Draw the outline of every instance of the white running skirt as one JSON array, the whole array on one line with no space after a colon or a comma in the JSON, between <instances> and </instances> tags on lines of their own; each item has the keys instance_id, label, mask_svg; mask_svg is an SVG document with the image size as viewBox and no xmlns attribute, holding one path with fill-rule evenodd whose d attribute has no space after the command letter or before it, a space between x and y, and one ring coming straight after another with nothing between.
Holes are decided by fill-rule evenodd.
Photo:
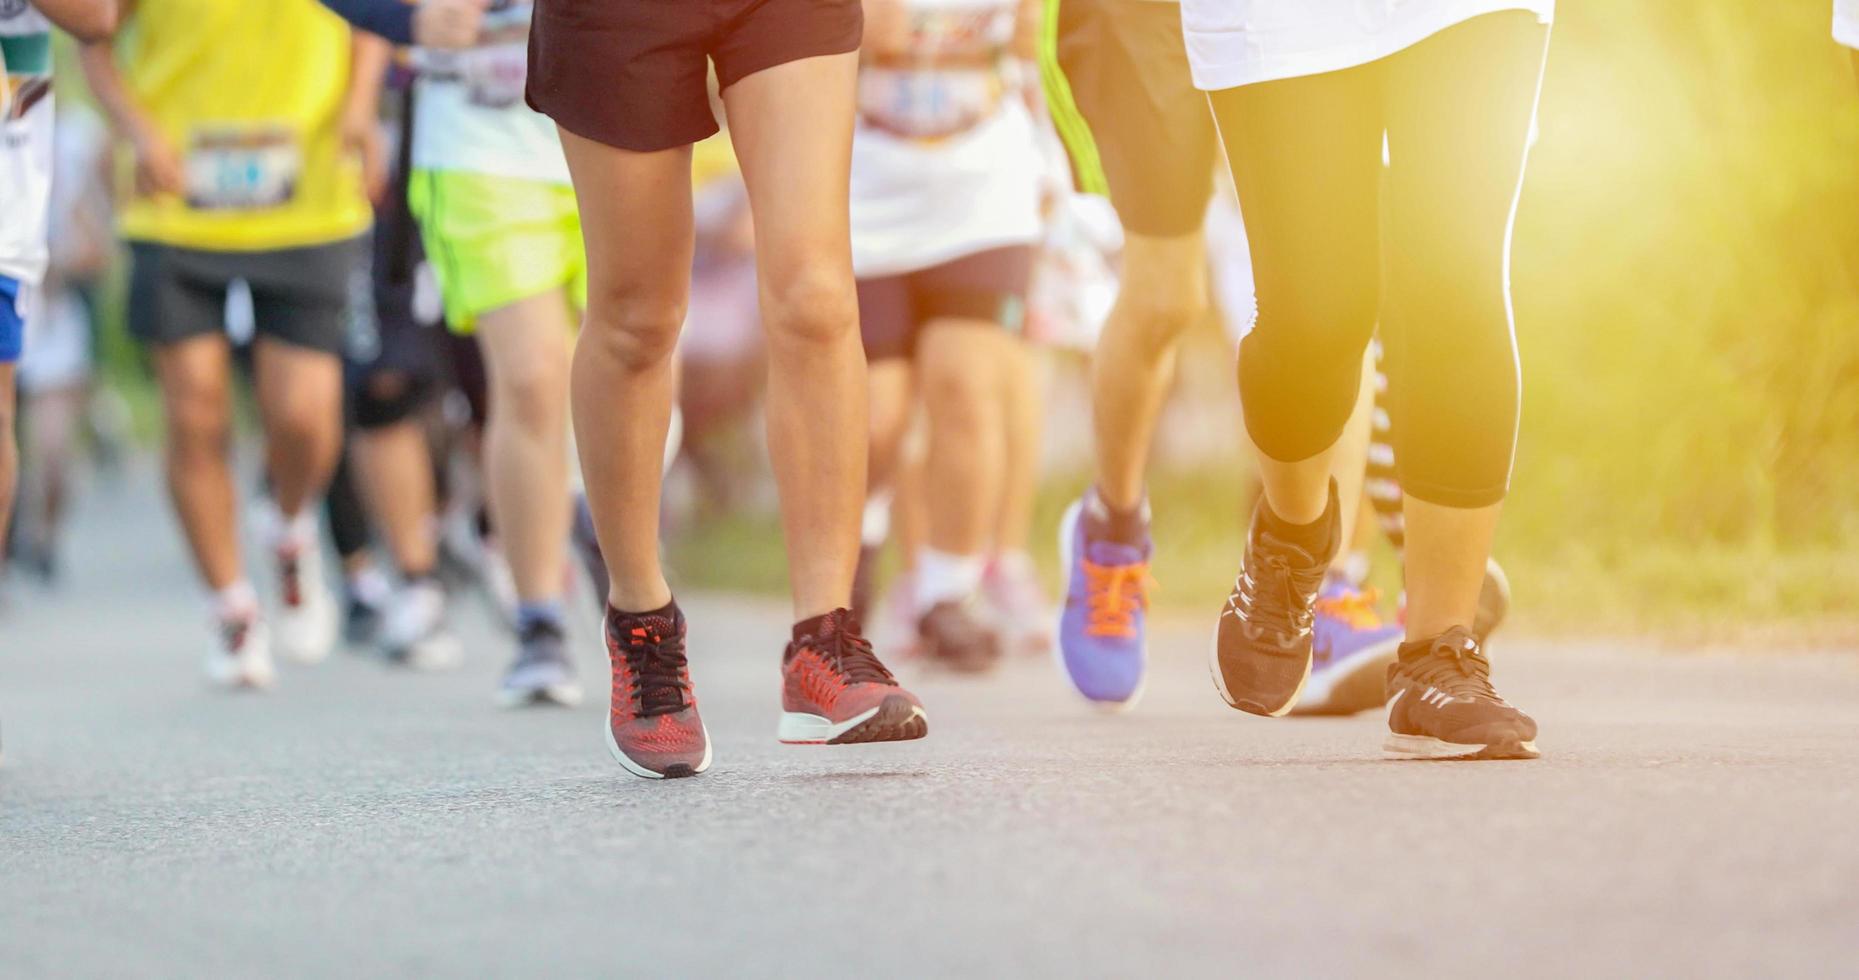
<instances>
[{"instance_id":1,"label":"white running skirt","mask_svg":"<svg viewBox=\"0 0 1859 980\"><path fill-rule=\"evenodd\" d=\"M1504 10L1528 10L1546 24L1553 18L1555 0L1267 0L1181 0L1183 28L1194 84L1202 90L1215 91L1266 81L1324 73L1362 65L1389 56L1447 28L1481 15Z\"/></svg>"}]
</instances>

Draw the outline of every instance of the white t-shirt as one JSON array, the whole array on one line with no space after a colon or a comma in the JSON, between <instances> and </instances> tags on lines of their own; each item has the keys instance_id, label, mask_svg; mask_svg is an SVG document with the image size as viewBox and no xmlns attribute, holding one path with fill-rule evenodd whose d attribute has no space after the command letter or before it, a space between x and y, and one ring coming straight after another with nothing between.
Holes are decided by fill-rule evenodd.
<instances>
[{"instance_id":1,"label":"white t-shirt","mask_svg":"<svg viewBox=\"0 0 1859 980\"><path fill-rule=\"evenodd\" d=\"M903 50L866 59L859 78L859 116L852 149L850 214L854 273L861 278L913 272L995 247L1034 243L1042 234L1039 206L1042 164L1031 113L1019 97L1008 52L1015 26L1018 0L907 0L908 42Z\"/></svg>"},{"instance_id":2,"label":"white t-shirt","mask_svg":"<svg viewBox=\"0 0 1859 980\"><path fill-rule=\"evenodd\" d=\"M1481 15L1504 10L1528 10L1549 24L1555 0L1259 0L1182 0L1183 31L1195 86L1203 90L1216 91L1259 82L1323 73L1361 65L1389 56L1447 28Z\"/></svg>"},{"instance_id":3,"label":"white t-shirt","mask_svg":"<svg viewBox=\"0 0 1859 980\"><path fill-rule=\"evenodd\" d=\"M51 25L31 4L21 0L0 0L0 95L0 273L32 287L42 278L47 260L47 227L53 158L54 108L51 93Z\"/></svg>"},{"instance_id":4,"label":"white t-shirt","mask_svg":"<svg viewBox=\"0 0 1859 980\"><path fill-rule=\"evenodd\" d=\"M556 128L551 120L527 107L523 95L527 72L527 37L533 7L529 2L496 6L486 17L482 45L460 52L418 50L415 61L421 71L416 98L416 116L412 161L415 168L461 172L561 184L570 183Z\"/></svg>"},{"instance_id":5,"label":"white t-shirt","mask_svg":"<svg viewBox=\"0 0 1859 980\"><path fill-rule=\"evenodd\" d=\"M1859 48L1859 0L1835 0L1833 20L1833 37L1840 44L1853 48Z\"/></svg>"}]
</instances>

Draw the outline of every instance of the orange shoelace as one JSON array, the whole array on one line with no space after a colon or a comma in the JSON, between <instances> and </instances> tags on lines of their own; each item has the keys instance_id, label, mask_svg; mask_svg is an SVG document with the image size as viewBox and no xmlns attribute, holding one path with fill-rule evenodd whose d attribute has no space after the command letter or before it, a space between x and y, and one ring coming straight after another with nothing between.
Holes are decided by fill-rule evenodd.
<instances>
[{"instance_id":1,"label":"orange shoelace","mask_svg":"<svg viewBox=\"0 0 1859 980\"><path fill-rule=\"evenodd\" d=\"M1319 598L1314 605L1317 611L1341 621L1353 629L1362 630L1376 629L1384 625L1378 606L1379 590L1367 589L1360 591L1348 591L1338 595Z\"/></svg>"},{"instance_id":2,"label":"orange shoelace","mask_svg":"<svg viewBox=\"0 0 1859 980\"><path fill-rule=\"evenodd\" d=\"M1087 581L1086 635L1097 637L1127 638L1135 633L1135 613L1147 609L1149 589L1153 583L1146 563L1108 566L1095 564L1087 560L1082 563Z\"/></svg>"}]
</instances>

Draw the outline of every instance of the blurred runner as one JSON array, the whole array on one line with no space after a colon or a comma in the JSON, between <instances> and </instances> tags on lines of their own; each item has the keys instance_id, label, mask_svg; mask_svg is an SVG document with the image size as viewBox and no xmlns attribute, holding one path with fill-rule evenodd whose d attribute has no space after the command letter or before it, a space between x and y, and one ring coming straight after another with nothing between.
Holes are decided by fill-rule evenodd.
<instances>
[{"instance_id":1,"label":"blurred runner","mask_svg":"<svg viewBox=\"0 0 1859 980\"><path fill-rule=\"evenodd\" d=\"M1024 382L1021 344L1035 244L1041 236L1041 158L1014 48L1021 22L1021 0L866 0L869 17L859 82L859 122L853 141L851 198L852 258L871 381L871 487L881 498L890 491L919 393L929 420L925 488L929 539L915 557L913 582L922 650L936 661L961 670L985 670L1002 655L1002 638L977 599L998 529L1006 477L1009 429L1022 421L1003 395ZM861 558L863 580L878 556L868 537ZM1032 18L1023 45L1030 50Z\"/></svg>"},{"instance_id":2,"label":"blurred runner","mask_svg":"<svg viewBox=\"0 0 1859 980\"><path fill-rule=\"evenodd\" d=\"M54 108L51 90L52 79L51 28L53 23L84 41L104 36L114 29L118 12L111 0L5 0L0 3L0 543L6 539L17 474L17 450L14 439L15 371L24 340L28 304L48 262L47 228L54 157Z\"/></svg>"},{"instance_id":3,"label":"blurred runner","mask_svg":"<svg viewBox=\"0 0 1859 980\"><path fill-rule=\"evenodd\" d=\"M369 295L347 351L348 468L399 574L397 588L382 597L380 629L374 639L390 662L424 670L454 666L462 657L462 646L447 624L447 595L438 577L438 520L434 454L427 435L432 407L445 389L443 318L436 287L406 203L417 111L415 101L404 85L396 85L402 96L398 118L397 159L387 191L376 206ZM351 578L350 604L353 609L371 584Z\"/></svg>"},{"instance_id":4,"label":"blurred runner","mask_svg":"<svg viewBox=\"0 0 1859 980\"><path fill-rule=\"evenodd\" d=\"M1223 699L1239 710L1274 717L1292 709L1311 674L1313 609L1343 534L1333 456L1361 402L1364 357L1378 323L1388 345L1393 416L1408 529L1406 637L1386 682L1392 694L1384 753L1393 758L1534 758L1536 722L1496 694L1473 625L1501 502L1508 488L1517 425L1518 371L1508 292L1509 239L1540 82L1553 1L1466 0L1379 8L1370 14L1352 0L1183 0L1182 19L1195 85L1208 91L1253 243L1261 319L1242 344L1239 388L1263 483L1240 574L1219 619L1210 668Z\"/></svg>"},{"instance_id":5,"label":"blurred runner","mask_svg":"<svg viewBox=\"0 0 1859 980\"><path fill-rule=\"evenodd\" d=\"M1152 542L1144 476L1157 421L1169 391L1179 339L1205 312L1209 245L1205 227L1218 161L1217 135L1203 94L1192 87L1178 3L1169 0L1048 0L1043 64L1053 116L1070 151L1078 186L1111 197L1123 230L1121 285L1092 358L1095 484L1066 514L1059 533L1068 590L1059 625L1060 660L1072 685L1092 703L1127 710L1140 697L1146 669L1146 622ZM1379 672L1393 657L1397 632L1386 627L1354 585L1339 581L1322 609L1323 684L1354 692L1357 678ZM1255 309L1245 229L1234 208L1215 206L1213 214L1232 218L1215 225L1215 289L1236 335L1250 328ZM1345 483L1360 480L1369 405L1365 398L1351 427L1353 452L1337 453L1336 470Z\"/></svg>"},{"instance_id":6,"label":"blurred runner","mask_svg":"<svg viewBox=\"0 0 1859 980\"><path fill-rule=\"evenodd\" d=\"M865 479L866 369L859 352L846 206L861 17L859 4L804 0L692 0L670 5L634 0L590 4L544 0L537 5L527 99L557 121L583 211L591 284L584 334L575 358L574 410L592 514L611 578L606 634L613 675L608 747L627 770L649 778L692 775L707 769L713 755L691 692L684 622L660 567L658 527L662 456L673 402L673 351L689 298L694 234L691 195L691 144L718 131L705 80L712 60L755 222L758 274L769 356L768 445L780 487L796 622L783 657L782 741L805 743L872 742L922 737L928 729L921 703L897 684L848 612Z\"/></svg>"},{"instance_id":7,"label":"blurred runner","mask_svg":"<svg viewBox=\"0 0 1859 980\"><path fill-rule=\"evenodd\" d=\"M134 158L134 186L120 204L120 230L132 248L129 329L152 349L166 410L168 483L188 543L211 594L214 635L205 665L211 681L236 687L272 684L269 631L242 563L229 456L232 419L231 355L222 324L229 287L236 279L250 286L255 322L254 368L274 514L266 541L277 568L276 641L283 655L307 664L326 657L336 639L339 611L324 579L314 506L334 467L341 441L341 351L347 334L351 278L361 266L370 216L363 182L378 183L382 169L375 107L386 45L353 37L341 21L309 0L255 4L234 0L201 0L189 4L145 3L136 8L116 50L103 41L85 46L81 61L94 93Z\"/></svg>"},{"instance_id":8,"label":"blurred runner","mask_svg":"<svg viewBox=\"0 0 1859 980\"><path fill-rule=\"evenodd\" d=\"M554 126L522 102L532 7L527 3L492 3L476 46L459 52L424 51L419 61L409 204L419 223L440 287L450 328L476 338L487 369L488 395L483 454L491 522L516 586L516 649L497 695L502 704L578 703L583 693L565 647L564 574L571 517L567 388L575 317L586 304L586 267L577 205Z\"/></svg>"},{"instance_id":9,"label":"blurred runner","mask_svg":"<svg viewBox=\"0 0 1859 980\"><path fill-rule=\"evenodd\" d=\"M114 242L109 213L109 191L105 167L108 133L94 114L74 102L59 106L54 144L54 162L50 216L50 265L26 328L26 346L18 368L22 445L21 485L15 553L18 563L49 585L56 580L61 565L59 544L74 477L78 445L86 430L92 363L91 347L99 282L110 261Z\"/></svg>"}]
</instances>

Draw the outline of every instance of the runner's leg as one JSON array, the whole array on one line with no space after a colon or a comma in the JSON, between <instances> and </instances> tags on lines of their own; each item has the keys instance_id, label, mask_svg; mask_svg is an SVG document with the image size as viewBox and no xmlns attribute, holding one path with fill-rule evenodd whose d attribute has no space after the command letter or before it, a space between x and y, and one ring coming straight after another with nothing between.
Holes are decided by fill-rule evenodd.
<instances>
[{"instance_id":1,"label":"runner's leg","mask_svg":"<svg viewBox=\"0 0 1859 980\"><path fill-rule=\"evenodd\" d=\"M244 578L237 534L236 494L229 459L232 419L230 348L223 334L201 334L154 347L154 361L163 399L166 434L164 461L169 492L195 563L210 590L221 591Z\"/></svg>"},{"instance_id":2,"label":"runner's leg","mask_svg":"<svg viewBox=\"0 0 1859 980\"><path fill-rule=\"evenodd\" d=\"M1043 379L1037 353L1031 344L1021 339L1014 342L1003 354L1006 359L998 390L1003 406L1006 446L999 507L993 535L993 550L998 555L1027 554L1040 473L1040 457L1044 418Z\"/></svg>"},{"instance_id":3,"label":"runner's leg","mask_svg":"<svg viewBox=\"0 0 1859 980\"><path fill-rule=\"evenodd\" d=\"M1539 84L1548 30L1528 13L1510 12L1477 17L1392 58L1388 75L1389 205L1387 330L1396 462L1406 496L1408 638L1431 639L1454 627L1472 628L1514 450L1520 385L1508 290L1509 240Z\"/></svg>"},{"instance_id":4,"label":"runner's leg","mask_svg":"<svg viewBox=\"0 0 1859 980\"><path fill-rule=\"evenodd\" d=\"M609 602L616 610L641 612L660 609L672 600L660 566L658 534L662 463L674 392L673 353L687 304L694 239L690 184L691 151L688 146L643 153L619 149L563 131L561 137L579 200L588 260L589 294L582 332L573 354L571 390L577 449L587 487L589 503L610 578Z\"/></svg>"},{"instance_id":5,"label":"runner's leg","mask_svg":"<svg viewBox=\"0 0 1859 980\"><path fill-rule=\"evenodd\" d=\"M0 362L0 543L6 540L9 521L12 515L18 472L18 452L14 437L16 402L16 364L12 362ZM4 549L0 549L0 564L4 563Z\"/></svg>"},{"instance_id":6,"label":"runner's leg","mask_svg":"<svg viewBox=\"0 0 1859 980\"><path fill-rule=\"evenodd\" d=\"M571 508L569 493L567 407L571 322L568 302L561 291L549 291L478 315L476 329L490 380L489 416L483 441L487 492L497 536L514 578L520 603L542 605L560 602Z\"/></svg>"},{"instance_id":7,"label":"runner's leg","mask_svg":"<svg viewBox=\"0 0 1859 980\"><path fill-rule=\"evenodd\" d=\"M998 392L1003 383L1002 358L1010 355L1011 338L1004 336L998 323L944 319L928 325L919 347L918 362L923 384L923 398L930 425L925 489L929 499L929 548L981 564L991 546L1003 476L1007 421Z\"/></svg>"},{"instance_id":8,"label":"runner's leg","mask_svg":"<svg viewBox=\"0 0 1859 980\"><path fill-rule=\"evenodd\" d=\"M30 460L24 466L33 490L22 495L34 511L29 527L31 553L48 575L55 567L60 533L71 490L72 472L78 437L89 395L88 382L80 381L29 395L32 407L24 422L27 443L25 451ZM0 528L0 541L5 539L4 528Z\"/></svg>"},{"instance_id":9,"label":"runner's leg","mask_svg":"<svg viewBox=\"0 0 1859 980\"><path fill-rule=\"evenodd\" d=\"M1378 317L1382 107L1380 64L1259 84L1214 93L1211 98L1239 196L1250 243L1259 316L1240 346L1238 373L1247 432L1256 448L1264 496L1254 509L1241 571L1218 619L1210 669L1224 701L1240 710L1273 718L1291 711L1310 685L1315 661L1314 613L1328 567L1339 549L1342 530L1333 474L1342 461L1337 447L1360 403L1363 356Z\"/></svg>"},{"instance_id":10,"label":"runner's leg","mask_svg":"<svg viewBox=\"0 0 1859 980\"><path fill-rule=\"evenodd\" d=\"M1200 231L1166 238L1127 232L1124 243L1120 289L1092 359L1092 387L1097 491L1106 504L1118 511L1135 510L1143 501L1146 469L1155 426L1172 379L1177 340L1204 313L1207 284L1205 246Z\"/></svg>"},{"instance_id":11,"label":"runner's leg","mask_svg":"<svg viewBox=\"0 0 1859 980\"><path fill-rule=\"evenodd\" d=\"M255 341L254 356L256 396L265 434L266 467L272 494L280 513L288 519L301 514L323 493L334 470L341 447L341 362L336 356L262 336Z\"/></svg>"},{"instance_id":12,"label":"runner's leg","mask_svg":"<svg viewBox=\"0 0 1859 980\"><path fill-rule=\"evenodd\" d=\"M422 421L413 417L385 427L355 430L350 450L356 479L396 564L404 577L415 578L432 574L436 564L435 516L436 512L433 464Z\"/></svg>"},{"instance_id":13,"label":"runner's leg","mask_svg":"<svg viewBox=\"0 0 1859 980\"><path fill-rule=\"evenodd\" d=\"M857 55L848 53L801 59L751 74L725 89L723 95L754 218L764 325L769 337L770 381L767 410L770 453L780 489L795 618L804 621L849 604L866 482L866 440L846 436L867 431L866 365L860 345L856 300L850 264L847 191Z\"/></svg>"},{"instance_id":14,"label":"runner's leg","mask_svg":"<svg viewBox=\"0 0 1859 980\"><path fill-rule=\"evenodd\" d=\"M1259 303L1259 322L1242 343L1238 375L1248 431L1259 451L1260 474L1269 511L1288 526L1311 526L1324 517L1330 495L1335 447L1359 398L1364 351L1376 323L1378 302L1380 149L1382 122L1377 66L1253 85L1213 94L1212 101L1234 176L1251 245Z\"/></svg>"}]
</instances>

